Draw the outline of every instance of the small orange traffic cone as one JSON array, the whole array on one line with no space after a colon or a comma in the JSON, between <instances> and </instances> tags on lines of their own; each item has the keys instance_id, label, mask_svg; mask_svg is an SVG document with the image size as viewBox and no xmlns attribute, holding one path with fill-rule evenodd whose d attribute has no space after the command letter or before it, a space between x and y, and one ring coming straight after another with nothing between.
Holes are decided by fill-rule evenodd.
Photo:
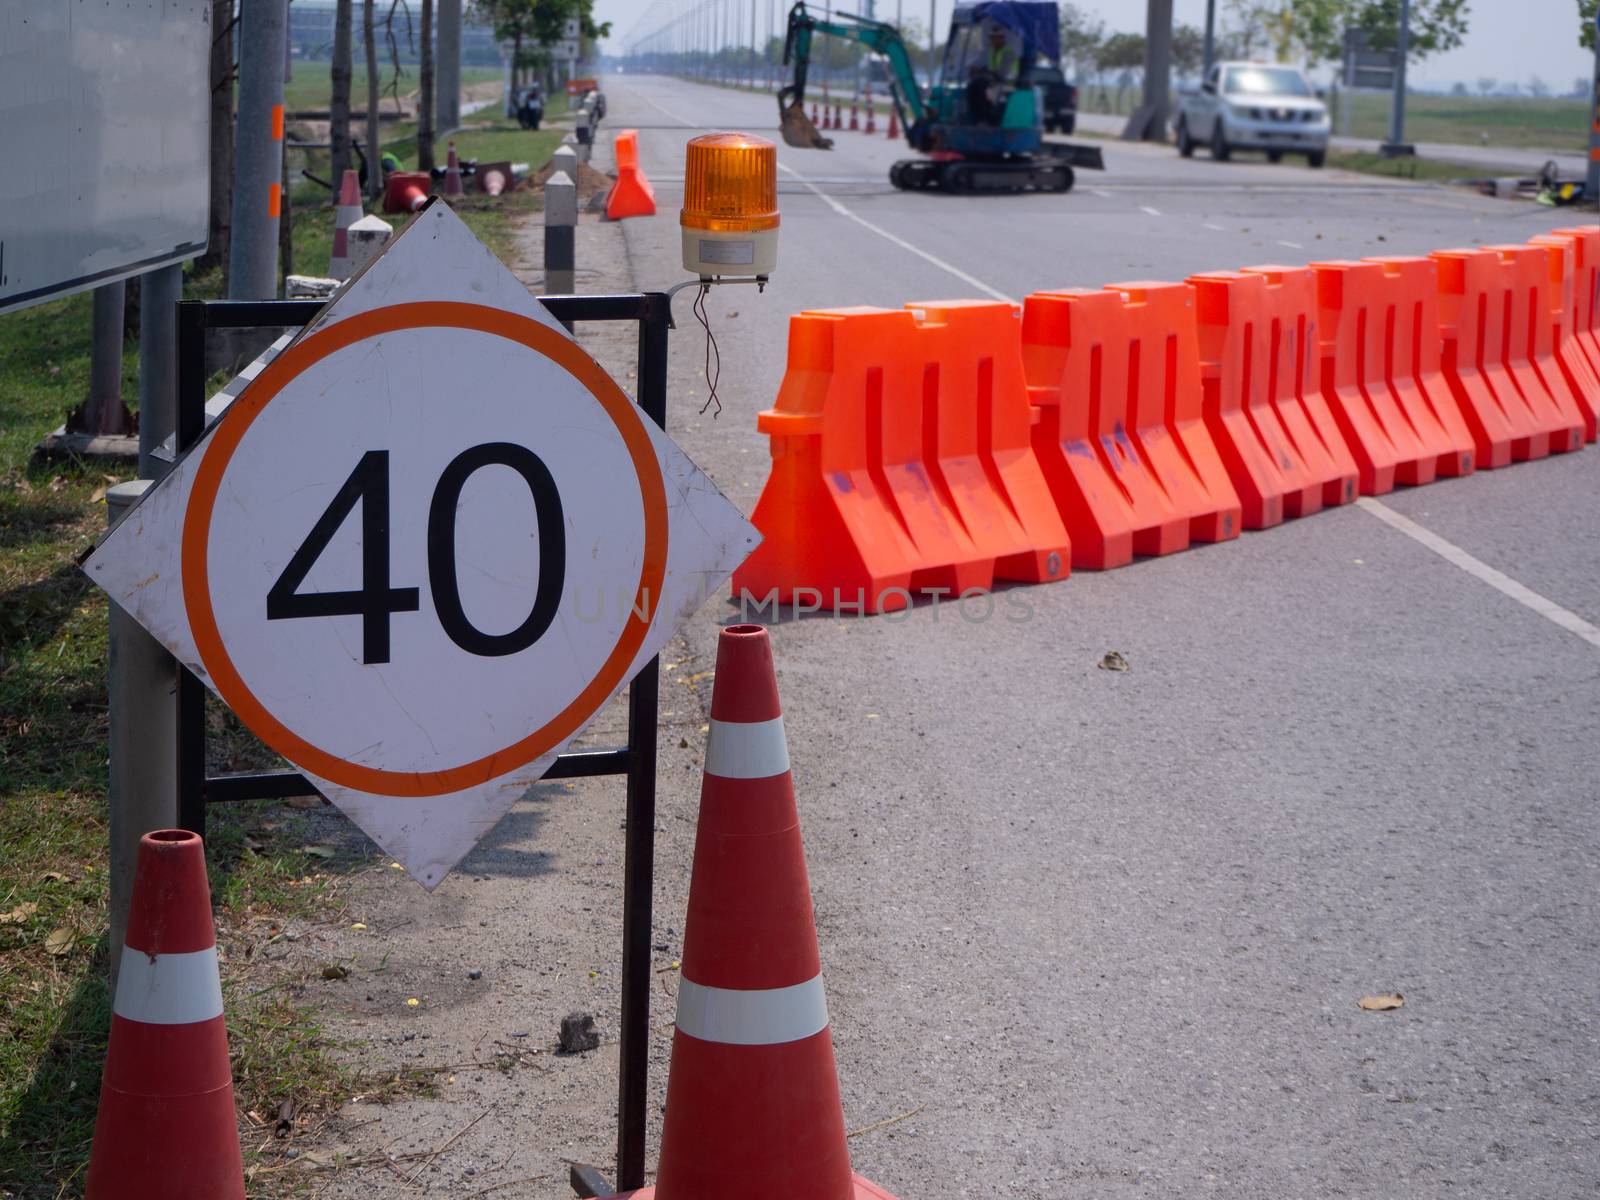
<instances>
[{"instance_id":1,"label":"small orange traffic cone","mask_svg":"<svg viewBox=\"0 0 1600 1200\"><path fill-rule=\"evenodd\" d=\"M853 99L850 108L849 131L859 131L860 129L857 100Z\"/></svg>"},{"instance_id":2,"label":"small orange traffic cone","mask_svg":"<svg viewBox=\"0 0 1600 1200\"><path fill-rule=\"evenodd\" d=\"M865 112L864 133L869 134L876 134L875 112L870 85L865 94Z\"/></svg>"},{"instance_id":3,"label":"small orange traffic cone","mask_svg":"<svg viewBox=\"0 0 1600 1200\"><path fill-rule=\"evenodd\" d=\"M365 215L360 193L358 171L347 169L343 174L337 203L336 218L328 277L339 280L349 279L350 263L348 241L348 229Z\"/></svg>"},{"instance_id":4,"label":"small orange traffic cone","mask_svg":"<svg viewBox=\"0 0 1600 1200\"><path fill-rule=\"evenodd\" d=\"M894 1200L889 1194L851 1172L821 973L812 907L769 639L761 625L725 628L720 634L657 1183L630 1195L642 1200L744 1200L765 1194L792 1200Z\"/></svg>"},{"instance_id":5,"label":"small orange traffic cone","mask_svg":"<svg viewBox=\"0 0 1600 1200\"><path fill-rule=\"evenodd\" d=\"M452 139L448 144L447 169L446 167L444 194L448 196L460 196L464 194L461 171L455 145Z\"/></svg>"},{"instance_id":6,"label":"small orange traffic cone","mask_svg":"<svg viewBox=\"0 0 1600 1200\"><path fill-rule=\"evenodd\" d=\"M898 140L901 136L897 118L897 109L892 102L889 111L889 118L886 135L888 140Z\"/></svg>"},{"instance_id":7,"label":"small orange traffic cone","mask_svg":"<svg viewBox=\"0 0 1600 1200\"><path fill-rule=\"evenodd\" d=\"M140 844L84 1200L170 1200L174 1197L244 1200L244 1183L203 846L200 836L178 829L144 834Z\"/></svg>"}]
</instances>

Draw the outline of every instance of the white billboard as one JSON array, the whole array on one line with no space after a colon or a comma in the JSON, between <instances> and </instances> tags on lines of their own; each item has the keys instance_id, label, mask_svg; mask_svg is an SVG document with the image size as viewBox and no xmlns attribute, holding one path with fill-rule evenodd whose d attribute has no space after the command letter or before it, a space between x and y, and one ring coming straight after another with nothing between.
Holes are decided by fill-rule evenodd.
<instances>
[{"instance_id":1,"label":"white billboard","mask_svg":"<svg viewBox=\"0 0 1600 1200\"><path fill-rule=\"evenodd\" d=\"M17 309L194 257L204 251L208 237L210 1L204 0L0 0L0 312Z\"/></svg>"}]
</instances>

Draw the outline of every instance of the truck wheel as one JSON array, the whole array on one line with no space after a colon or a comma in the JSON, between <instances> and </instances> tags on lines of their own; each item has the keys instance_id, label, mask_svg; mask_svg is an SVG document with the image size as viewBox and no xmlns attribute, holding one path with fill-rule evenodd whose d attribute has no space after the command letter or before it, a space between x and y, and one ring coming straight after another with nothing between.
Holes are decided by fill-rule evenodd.
<instances>
[{"instance_id":1,"label":"truck wheel","mask_svg":"<svg viewBox=\"0 0 1600 1200\"><path fill-rule=\"evenodd\" d=\"M1060 126L1062 132L1067 135L1072 135L1075 130L1075 112L1066 116Z\"/></svg>"},{"instance_id":2,"label":"truck wheel","mask_svg":"<svg viewBox=\"0 0 1600 1200\"><path fill-rule=\"evenodd\" d=\"M1186 120L1180 117L1176 133L1176 142L1178 151L1181 157L1190 158L1194 152L1195 144L1187 126Z\"/></svg>"},{"instance_id":3,"label":"truck wheel","mask_svg":"<svg viewBox=\"0 0 1600 1200\"><path fill-rule=\"evenodd\" d=\"M1282 151L1273 150L1267 152L1267 158L1270 163L1281 163L1283 156Z\"/></svg>"},{"instance_id":4,"label":"truck wheel","mask_svg":"<svg viewBox=\"0 0 1600 1200\"><path fill-rule=\"evenodd\" d=\"M1308 152L1307 161L1309 166L1315 169L1319 169L1324 166L1325 158L1325 151Z\"/></svg>"},{"instance_id":5,"label":"truck wheel","mask_svg":"<svg viewBox=\"0 0 1600 1200\"><path fill-rule=\"evenodd\" d=\"M1225 138L1222 120L1218 119L1214 122L1210 143L1211 154L1214 160L1221 162L1229 161L1231 154L1231 148Z\"/></svg>"}]
</instances>

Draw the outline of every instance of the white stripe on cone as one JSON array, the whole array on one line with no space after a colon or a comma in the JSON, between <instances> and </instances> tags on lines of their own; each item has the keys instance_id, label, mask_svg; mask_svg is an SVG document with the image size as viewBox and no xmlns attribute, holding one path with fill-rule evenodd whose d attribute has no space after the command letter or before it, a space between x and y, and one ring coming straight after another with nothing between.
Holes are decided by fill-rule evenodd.
<instances>
[{"instance_id":1,"label":"white stripe on cone","mask_svg":"<svg viewBox=\"0 0 1600 1200\"><path fill-rule=\"evenodd\" d=\"M676 1025L682 1032L708 1042L737 1045L769 1045L800 1041L828 1027L828 1016L821 974L808 981L788 987L772 989L728 989L697 984L684 977L679 983Z\"/></svg>"},{"instance_id":2,"label":"white stripe on cone","mask_svg":"<svg viewBox=\"0 0 1600 1200\"><path fill-rule=\"evenodd\" d=\"M742 779L759 779L783 774L790 769L782 716L768 721L756 722L726 722L713 719L710 723L704 772L723 778Z\"/></svg>"},{"instance_id":3,"label":"white stripe on cone","mask_svg":"<svg viewBox=\"0 0 1600 1200\"><path fill-rule=\"evenodd\" d=\"M123 950L113 1011L125 1019L150 1024L176 1025L203 1022L222 1015L223 1007L216 949L212 947L201 951L152 955L128 945Z\"/></svg>"}]
</instances>

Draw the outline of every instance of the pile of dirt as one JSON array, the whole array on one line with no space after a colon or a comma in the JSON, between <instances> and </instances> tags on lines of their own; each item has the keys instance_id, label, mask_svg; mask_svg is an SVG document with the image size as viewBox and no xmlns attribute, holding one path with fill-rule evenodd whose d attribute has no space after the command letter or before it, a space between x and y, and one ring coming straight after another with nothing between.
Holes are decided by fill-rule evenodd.
<instances>
[{"instance_id":1,"label":"pile of dirt","mask_svg":"<svg viewBox=\"0 0 1600 1200\"><path fill-rule=\"evenodd\" d=\"M614 183L614 178L580 161L577 168L578 201L581 208L587 208L595 196L605 197ZM542 190L545 183L555 170L553 162L547 161L522 185L534 190Z\"/></svg>"}]
</instances>

